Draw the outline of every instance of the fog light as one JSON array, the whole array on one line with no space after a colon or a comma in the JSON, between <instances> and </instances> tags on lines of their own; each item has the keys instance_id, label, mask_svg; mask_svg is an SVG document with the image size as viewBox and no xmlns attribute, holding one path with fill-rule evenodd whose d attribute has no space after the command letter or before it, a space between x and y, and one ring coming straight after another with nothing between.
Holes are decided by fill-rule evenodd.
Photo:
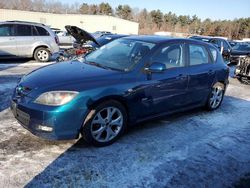
<instances>
[{"instance_id":1,"label":"fog light","mask_svg":"<svg viewBox=\"0 0 250 188\"><path fill-rule=\"evenodd\" d=\"M37 129L48 132L52 132L53 130L53 128L51 127L40 125L38 125Z\"/></svg>"}]
</instances>

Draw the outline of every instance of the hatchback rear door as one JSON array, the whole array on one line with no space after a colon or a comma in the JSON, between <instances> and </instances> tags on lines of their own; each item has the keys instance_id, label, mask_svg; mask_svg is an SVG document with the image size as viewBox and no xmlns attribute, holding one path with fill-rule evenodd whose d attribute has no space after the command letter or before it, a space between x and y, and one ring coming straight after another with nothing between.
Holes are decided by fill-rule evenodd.
<instances>
[{"instance_id":1,"label":"hatchback rear door","mask_svg":"<svg viewBox=\"0 0 250 188\"><path fill-rule=\"evenodd\" d=\"M189 78L188 87L188 104L193 105L198 105L202 103L203 102L205 102L211 89L211 86L214 81L215 77L215 72L214 67L215 65L205 45L194 43L190 43L187 45L188 57L188 74Z\"/></svg>"}]
</instances>

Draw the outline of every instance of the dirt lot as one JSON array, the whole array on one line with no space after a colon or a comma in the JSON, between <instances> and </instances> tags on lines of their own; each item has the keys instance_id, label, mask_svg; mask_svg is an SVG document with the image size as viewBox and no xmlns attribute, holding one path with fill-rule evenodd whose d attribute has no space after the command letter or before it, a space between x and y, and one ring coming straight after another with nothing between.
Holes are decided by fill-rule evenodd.
<instances>
[{"instance_id":1,"label":"dirt lot","mask_svg":"<svg viewBox=\"0 0 250 188\"><path fill-rule=\"evenodd\" d=\"M14 87L21 76L45 64L31 62L14 64L14 61L7 64L0 64L0 187L84 187L213 187L232 187L241 182L247 181L250 175L250 86L242 85L236 79L231 79L224 101L220 109L214 112L208 112L198 109L149 122L133 127L130 131L114 144L104 148L96 148L86 145L82 139L78 140L58 142L45 141L32 135L18 124L13 117L9 109L9 100Z\"/></svg>"}]
</instances>

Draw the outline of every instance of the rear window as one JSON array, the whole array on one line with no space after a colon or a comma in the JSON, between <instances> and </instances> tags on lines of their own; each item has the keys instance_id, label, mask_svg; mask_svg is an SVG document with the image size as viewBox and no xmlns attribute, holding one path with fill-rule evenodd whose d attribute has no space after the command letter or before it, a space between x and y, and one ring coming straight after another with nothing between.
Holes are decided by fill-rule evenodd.
<instances>
[{"instance_id":1,"label":"rear window","mask_svg":"<svg viewBox=\"0 0 250 188\"><path fill-rule=\"evenodd\" d=\"M32 36L32 27L29 25L23 25L17 24L16 27L16 33L17 31L16 35L19 36Z\"/></svg>"},{"instance_id":2,"label":"rear window","mask_svg":"<svg viewBox=\"0 0 250 188\"><path fill-rule=\"evenodd\" d=\"M36 27L36 28L38 32L39 36L50 36L49 32L45 29L41 27L37 26Z\"/></svg>"},{"instance_id":3,"label":"rear window","mask_svg":"<svg viewBox=\"0 0 250 188\"><path fill-rule=\"evenodd\" d=\"M216 62L217 60L217 50L213 49L215 48L209 47L209 49L211 53L213 62Z\"/></svg>"},{"instance_id":4,"label":"rear window","mask_svg":"<svg viewBox=\"0 0 250 188\"><path fill-rule=\"evenodd\" d=\"M13 29L12 25L0 25L0 36L13 36Z\"/></svg>"}]
</instances>

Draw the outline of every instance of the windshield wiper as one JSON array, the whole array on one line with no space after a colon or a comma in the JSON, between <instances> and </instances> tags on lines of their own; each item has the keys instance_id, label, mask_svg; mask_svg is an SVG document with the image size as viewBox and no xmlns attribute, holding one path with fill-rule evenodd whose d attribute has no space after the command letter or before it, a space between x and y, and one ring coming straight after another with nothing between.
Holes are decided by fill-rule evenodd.
<instances>
[{"instance_id":1,"label":"windshield wiper","mask_svg":"<svg viewBox=\"0 0 250 188\"><path fill-rule=\"evenodd\" d=\"M125 71L120 69L119 69L107 66L101 64L91 61L84 61L84 63L96 66L102 68L111 70L120 71Z\"/></svg>"},{"instance_id":2,"label":"windshield wiper","mask_svg":"<svg viewBox=\"0 0 250 188\"><path fill-rule=\"evenodd\" d=\"M87 64L88 64L92 65L106 69L109 69L109 67L102 65L98 63L94 62L90 61L92 62L86 61L84 62Z\"/></svg>"}]
</instances>

